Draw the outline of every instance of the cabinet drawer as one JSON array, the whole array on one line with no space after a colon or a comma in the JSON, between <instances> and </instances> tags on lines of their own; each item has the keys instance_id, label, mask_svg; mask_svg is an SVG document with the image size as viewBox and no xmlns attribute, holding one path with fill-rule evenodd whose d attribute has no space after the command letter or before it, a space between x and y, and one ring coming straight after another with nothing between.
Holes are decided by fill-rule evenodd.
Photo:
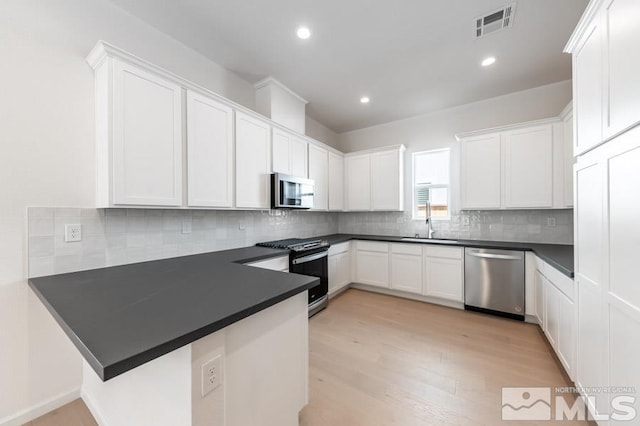
<instances>
[{"instance_id":1,"label":"cabinet drawer","mask_svg":"<svg viewBox=\"0 0 640 426\"><path fill-rule=\"evenodd\" d=\"M546 267L545 274L549 281L572 301L574 300L574 281L572 278L568 277L557 270L551 266L547 264Z\"/></svg>"},{"instance_id":2,"label":"cabinet drawer","mask_svg":"<svg viewBox=\"0 0 640 426\"><path fill-rule=\"evenodd\" d=\"M350 247L350 242L343 242L345 243L334 244L336 245L331 245L328 251L328 255L330 256L341 253L349 251Z\"/></svg>"},{"instance_id":3,"label":"cabinet drawer","mask_svg":"<svg viewBox=\"0 0 640 426\"><path fill-rule=\"evenodd\" d=\"M389 249L389 244L387 243L376 242L366 241L357 241L357 250L362 251L380 252L384 253L388 253Z\"/></svg>"},{"instance_id":4,"label":"cabinet drawer","mask_svg":"<svg viewBox=\"0 0 640 426\"><path fill-rule=\"evenodd\" d=\"M288 271L289 267L289 255L276 258L260 261L247 264L249 266L279 271Z\"/></svg>"},{"instance_id":5,"label":"cabinet drawer","mask_svg":"<svg viewBox=\"0 0 640 426\"><path fill-rule=\"evenodd\" d=\"M393 253L402 254L415 255L422 256L422 246L418 244L391 244L391 252Z\"/></svg>"},{"instance_id":6,"label":"cabinet drawer","mask_svg":"<svg viewBox=\"0 0 640 426\"><path fill-rule=\"evenodd\" d=\"M425 254L429 257L435 257L455 259L463 259L463 247L445 247L430 245L425 246Z\"/></svg>"},{"instance_id":7,"label":"cabinet drawer","mask_svg":"<svg viewBox=\"0 0 640 426\"><path fill-rule=\"evenodd\" d=\"M537 256L535 256L535 265L537 270L546 275L546 263L541 259Z\"/></svg>"}]
</instances>

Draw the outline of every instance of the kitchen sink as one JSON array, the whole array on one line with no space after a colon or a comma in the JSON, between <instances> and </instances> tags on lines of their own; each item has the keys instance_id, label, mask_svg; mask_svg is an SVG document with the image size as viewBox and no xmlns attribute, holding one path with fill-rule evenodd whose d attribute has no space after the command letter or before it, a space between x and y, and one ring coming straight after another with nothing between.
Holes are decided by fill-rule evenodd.
<instances>
[{"instance_id":1,"label":"kitchen sink","mask_svg":"<svg viewBox=\"0 0 640 426\"><path fill-rule=\"evenodd\" d=\"M415 242L447 244L455 244L459 242L457 240L445 239L430 238L422 237L424 238L418 237L404 237L403 236L402 241L410 241Z\"/></svg>"}]
</instances>

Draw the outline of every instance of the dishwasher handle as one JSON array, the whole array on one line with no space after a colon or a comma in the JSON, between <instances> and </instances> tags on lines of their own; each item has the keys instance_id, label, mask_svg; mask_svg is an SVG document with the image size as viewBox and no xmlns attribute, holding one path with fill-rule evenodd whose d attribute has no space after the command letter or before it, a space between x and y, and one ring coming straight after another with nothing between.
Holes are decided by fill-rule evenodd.
<instances>
[{"instance_id":1,"label":"dishwasher handle","mask_svg":"<svg viewBox=\"0 0 640 426\"><path fill-rule=\"evenodd\" d=\"M469 254L471 256L482 258L494 259L509 260L521 260L522 258L521 256L517 256L505 255L487 253L483 253L476 251L470 251L466 254Z\"/></svg>"}]
</instances>

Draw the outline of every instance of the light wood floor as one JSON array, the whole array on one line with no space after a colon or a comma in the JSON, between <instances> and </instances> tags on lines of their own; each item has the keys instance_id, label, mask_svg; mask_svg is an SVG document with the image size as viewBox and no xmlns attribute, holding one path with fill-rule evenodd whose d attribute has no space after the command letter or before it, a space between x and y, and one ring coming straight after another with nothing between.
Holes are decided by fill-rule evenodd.
<instances>
[{"instance_id":1,"label":"light wood floor","mask_svg":"<svg viewBox=\"0 0 640 426\"><path fill-rule=\"evenodd\" d=\"M509 424L501 421L501 387L551 387L572 385L537 326L502 318L351 289L331 301L328 309L312 318L310 322L310 404L302 411L300 424L305 426L450 425L486 425ZM523 425L536 423L519 421L511 424ZM557 424L569 425L573 422L564 421ZM545 421L538 424L548 425L553 422Z\"/></svg>"},{"instance_id":2,"label":"light wood floor","mask_svg":"<svg viewBox=\"0 0 640 426\"><path fill-rule=\"evenodd\" d=\"M97 423L84 403L80 398L74 401L24 425L27 426L97 426Z\"/></svg>"},{"instance_id":3,"label":"light wood floor","mask_svg":"<svg viewBox=\"0 0 640 426\"><path fill-rule=\"evenodd\" d=\"M501 387L558 387L571 385L538 327L530 324L383 295L351 289L332 300L328 309L310 319L310 402L300 415L300 426L361 426L484 425L509 424L501 421ZM57 426L96 425L83 402L78 400L32 422L29 426ZM537 423L518 421L511 424L522 426ZM579 422L562 421L557 424L571 425ZM553 422L545 421L537 424L550 426Z\"/></svg>"}]
</instances>

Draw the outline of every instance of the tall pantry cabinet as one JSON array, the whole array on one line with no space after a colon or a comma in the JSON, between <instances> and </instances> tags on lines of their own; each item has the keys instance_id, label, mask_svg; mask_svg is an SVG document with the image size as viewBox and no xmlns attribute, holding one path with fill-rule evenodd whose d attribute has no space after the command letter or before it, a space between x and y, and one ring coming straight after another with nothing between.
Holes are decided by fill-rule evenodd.
<instances>
[{"instance_id":1,"label":"tall pantry cabinet","mask_svg":"<svg viewBox=\"0 0 640 426\"><path fill-rule=\"evenodd\" d=\"M621 394L590 392L602 386L640 389L640 370L637 365L640 348L640 288L638 284L636 267L640 245L640 227L637 222L640 212L640 191L636 188L640 178L640 53L640 3L636 0L592 0L565 49L573 56L574 112L575 119L574 154L578 157L574 168L575 218L575 266L578 295L578 311L577 384L585 389L589 408L601 424L616 424L622 420L614 405ZM635 394L634 409L640 414L640 398Z\"/></svg>"}]
</instances>

